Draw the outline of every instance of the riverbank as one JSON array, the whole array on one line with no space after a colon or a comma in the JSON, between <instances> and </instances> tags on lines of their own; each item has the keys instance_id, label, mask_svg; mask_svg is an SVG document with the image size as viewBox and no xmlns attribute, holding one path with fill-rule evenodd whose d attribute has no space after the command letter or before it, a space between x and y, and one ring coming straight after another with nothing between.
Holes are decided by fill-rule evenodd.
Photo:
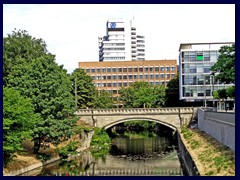
<instances>
[{"instance_id":1,"label":"riverbank","mask_svg":"<svg viewBox=\"0 0 240 180\"><path fill-rule=\"evenodd\" d=\"M58 154L57 149L65 146L71 142L72 141L79 141L81 145L80 146L76 151L79 152L83 151L89 148L92 137L94 133L93 131L88 131L90 132L82 132L81 134L77 134L75 135L67 141L61 143L57 146L52 145L52 144L47 148L40 148L39 153L34 155L33 150L33 142L29 140L26 140L23 144L24 151L18 153L12 162L10 162L8 166L4 168L3 169L3 176L15 176L43 166L61 159ZM80 125L82 121L78 121L78 125Z\"/></svg>"},{"instance_id":2,"label":"riverbank","mask_svg":"<svg viewBox=\"0 0 240 180\"><path fill-rule=\"evenodd\" d=\"M187 149L195 163L199 172L201 176L235 176L235 152L233 151L229 148L223 145L213 138L202 131L198 129L192 129L184 127L180 129L179 130L179 134Z\"/></svg>"}]
</instances>

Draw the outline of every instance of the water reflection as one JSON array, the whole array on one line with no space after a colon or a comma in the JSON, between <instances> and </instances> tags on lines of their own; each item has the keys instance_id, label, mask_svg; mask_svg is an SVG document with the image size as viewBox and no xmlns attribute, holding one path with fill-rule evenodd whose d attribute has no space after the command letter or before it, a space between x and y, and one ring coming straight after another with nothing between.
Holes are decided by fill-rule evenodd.
<instances>
[{"instance_id":1,"label":"water reflection","mask_svg":"<svg viewBox=\"0 0 240 180\"><path fill-rule=\"evenodd\" d=\"M67 161L60 161L44 166L37 175L42 176L125 176L129 175L133 176L170 175L181 175L180 164L176 152L171 144L171 142L168 138L164 137L160 137L150 137L142 139L132 139L125 137L117 137L112 140L112 147L110 151L107 155L97 159L94 157L90 151L85 151L75 156L73 156ZM31 175L31 171L22 175L24 176Z\"/></svg>"}]
</instances>

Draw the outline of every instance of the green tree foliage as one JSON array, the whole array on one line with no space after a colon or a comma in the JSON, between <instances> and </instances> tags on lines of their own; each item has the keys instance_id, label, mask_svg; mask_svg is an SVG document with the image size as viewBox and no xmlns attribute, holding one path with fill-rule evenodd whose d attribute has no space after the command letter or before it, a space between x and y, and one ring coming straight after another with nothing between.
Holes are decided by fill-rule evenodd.
<instances>
[{"instance_id":1,"label":"green tree foliage","mask_svg":"<svg viewBox=\"0 0 240 180\"><path fill-rule=\"evenodd\" d=\"M72 95L76 96L75 95L75 84L76 82L77 92L77 108L92 108L94 105L96 90L96 89L92 81L92 80L91 76L87 75L83 69L75 69L73 73L71 74L72 88Z\"/></svg>"},{"instance_id":2,"label":"green tree foliage","mask_svg":"<svg viewBox=\"0 0 240 180\"><path fill-rule=\"evenodd\" d=\"M63 68L63 66L59 66L55 61L55 56L47 52L45 42L42 40L33 38L24 31L19 31L17 32L13 32L13 34L4 39L4 65L6 69L5 86L14 88L20 91L21 95L28 97L32 100L35 113L40 113L42 120L38 121L33 133L34 137L34 152L37 153L42 142L51 142L56 144L70 137L72 133L71 127L75 125L76 119L70 118L74 110L74 98L71 93L72 83L67 73ZM22 49L17 51L12 51L13 47L19 49L19 45Z\"/></svg>"},{"instance_id":3,"label":"green tree foliage","mask_svg":"<svg viewBox=\"0 0 240 180\"><path fill-rule=\"evenodd\" d=\"M98 92L97 91L95 100L94 107L95 108L99 109L112 108L113 104L113 103L112 99L111 94L104 90Z\"/></svg>"},{"instance_id":4,"label":"green tree foliage","mask_svg":"<svg viewBox=\"0 0 240 180\"><path fill-rule=\"evenodd\" d=\"M227 97L231 98L235 98L235 86L231 86L231 87L226 88Z\"/></svg>"},{"instance_id":5,"label":"green tree foliage","mask_svg":"<svg viewBox=\"0 0 240 180\"><path fill-rule=\"evenodd\" d=\"M22 150L22 142L27 138L32 138L31 134L32 135L34 127L36 122L40 120L40 118L39 114L34 113L34 109L32 104L31 99L21 96L20 93L12 88L8 88L6 86L3 90L3 126L3 155L4 165L6 165L11 161L14 156L14 153L19 152L17 151Z\"/></svg>"},{"instance_id":6,"label":"green tree foliage","mask_svg":"<svg viewBox=\"0 0 240 180\"><path fill-rule=\"evenodd\" d=\"M216 80L220 80L220 81L228 84L231 83L235 83L235 44L231 45L233 46L222 46L219 51L220 55L219 54L218 60L211 69L213 71L219 72L220 73L216 76Z\"/></svg>"},{"instance_id":7,"label":"green tree foliage","mask_svg":"<svg viewBox=\"0 0 240 180\"><path fill-rule=\"evenodd\" d=\"M177 107L182 106L181 101L179 99L179 77L178 75L176 76L168 82L166 90L166 106L169 107Z\"/></svg>"},{"instance_id":8,"label":"green tree foliage","mask_svg":"<svg viewBox=\"0 0 240 180\"><path fill-rule=\"evenodd\" d=\"M16 29L11 33L13 34L8 34L8 36L3 38L3 62L4 60L3 67L3 76L4 84L7 84L6 79L11 72L13 67L17 65L19 65L23 62L27 63L31 63L34 59L38 58L48 53L46 47L47 47L44 41L45 40L33 38L24 30L20 30L16 31Z\"/></svg>"},{"instance_id":9,"label":"green tree foliage","mask_svg":"<svg viewBox=\"0 0 240 180\"><path fill-rule=\"evenodd\" d=\"M165 102L165 87L160 85L156 86L153 86L151 85L147 82L135 82L132 84L127 88L122 88L120 91L120 97L123 103L124 103L124 107L129 108L154 108L164 106Z\"/></svg>"}]
</instances>

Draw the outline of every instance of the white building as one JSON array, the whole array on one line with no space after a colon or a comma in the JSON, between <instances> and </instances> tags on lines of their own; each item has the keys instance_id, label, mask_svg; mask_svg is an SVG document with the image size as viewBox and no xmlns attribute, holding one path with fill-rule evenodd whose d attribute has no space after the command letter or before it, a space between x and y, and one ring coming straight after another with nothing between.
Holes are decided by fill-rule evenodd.
<instances>
[{"instance_id":1,"label":"white building","mask_svg":"<svg viewBox=\"0 0 240 180\"><path fill-rule=\"evenodd\" d=\"M134 20L126 21L125 21L121 19L112 19L107 21L106 26L106 36L100 37L98 38L99 46L99 61L119 61L140 60L145 60L145 38L146 37L137 35L136 28L134 24Z\"/></svg>"},{"instance_id":2,"label":"white building","mask_svg":"<svg viewBox=\"0 0 240 180\"><path fill-rule=\"evenodd\" d=\"M214 74L210 69L216 63L219 55L219 51L221 46L229 46L233 44L233 42L217 42L215 43L188 43L180 44L179 51L179 92L180 100L183 100L187 102L194 102L201 101L205 103L205 104L210 101L214 101L213 96L213 91L225 88L229 86L233 86L235 84L225 84L218 81L214 81L214 77L218 73Z\"/></svg>"}]
</instances>

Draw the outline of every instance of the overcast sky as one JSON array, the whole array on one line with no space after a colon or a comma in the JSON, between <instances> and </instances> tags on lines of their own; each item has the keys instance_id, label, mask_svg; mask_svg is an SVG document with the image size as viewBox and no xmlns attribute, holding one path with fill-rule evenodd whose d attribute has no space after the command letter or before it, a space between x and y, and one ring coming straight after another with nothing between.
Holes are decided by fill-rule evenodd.
<instances>
[{"instance_id":1,"label":"overcast sky","mask_svg":"<svg viewBox=\"0 0 240 180\"><path fill-rule=\"evenodd\" d=\"M59 65L63 64L65 69L71 72L78 67L78 62L93 61L98 61L98 36L104 36L106 33L106 21L112 18L135 19L137 34L145 36L145 43L146 49L145 56L145 60L178 59L178 49L180 43L201 42L214 42L235 41L235 4L223 4L219 5L215 4L191 4L193 5L181 4L177 5L171 4L101 4L69 4L57 5L56 4L28 5L24 4L12 5L5 4L3 7L3 37L12 32L14 28L28 31L31 36L44 39L48 47L49 52L56 55L56 61Z\"/></svg>"}]
</instances>

